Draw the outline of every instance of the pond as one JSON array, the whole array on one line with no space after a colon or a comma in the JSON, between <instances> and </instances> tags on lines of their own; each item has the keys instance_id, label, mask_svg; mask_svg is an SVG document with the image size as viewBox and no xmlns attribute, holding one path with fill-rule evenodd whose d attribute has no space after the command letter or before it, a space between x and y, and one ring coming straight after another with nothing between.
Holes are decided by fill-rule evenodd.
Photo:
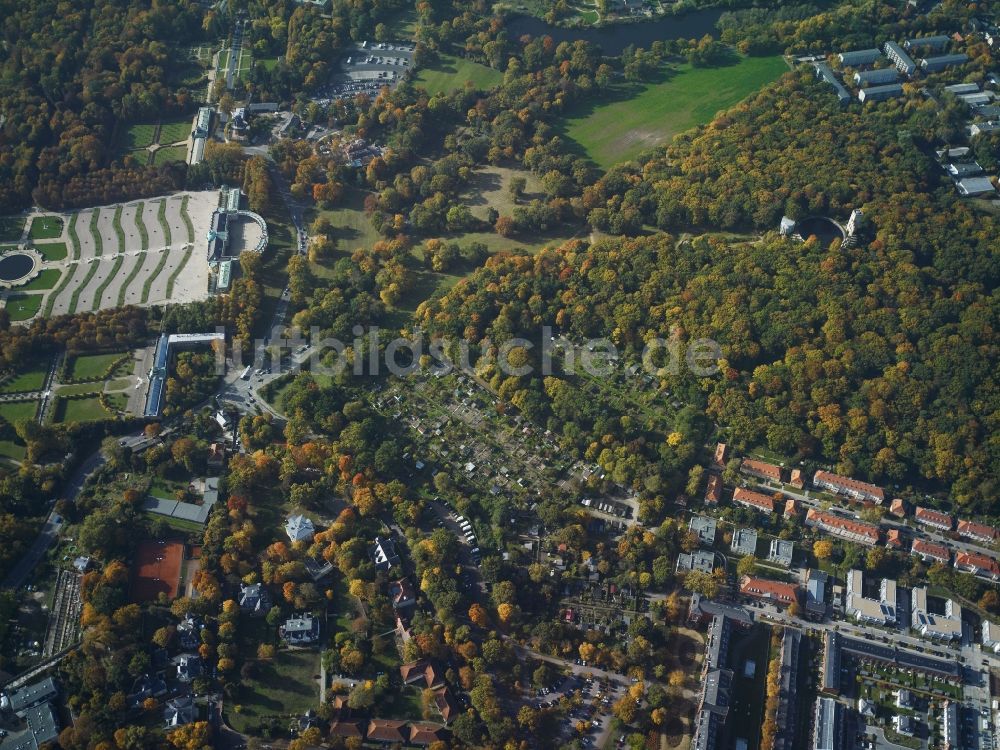
<instances>
[{"instance_id":1,"label":"pond","mask_svg":"<svg viewBox=\"0 0 1000 750\"><path fill-rule=\"evenodd\" d=\"M706 34L717 35L716 23L727 8L711 8L695 11L678 16L668 16L635 22L596 27L571 28L552 26L537 17L522 15L515 15L508 18L505 27L510 37L514 39L526 34L536 37L548 35L557 43L581 39L600 45L604 54L617 57L629 45L645 48L649 48L653 42L677 39L699 39Z\"/></svg>"},{"instance_id":2,"label":"pond","mask_svg":"<svg viewBox=\"0 0 1000 750\"><path fill-rule=\"evenodd\" d=\"M34 265L35 261L33 257L24 253L11 253L0 258L0 281L11 282L20 279L30 273Z\"/></svg>"}]
</instances>

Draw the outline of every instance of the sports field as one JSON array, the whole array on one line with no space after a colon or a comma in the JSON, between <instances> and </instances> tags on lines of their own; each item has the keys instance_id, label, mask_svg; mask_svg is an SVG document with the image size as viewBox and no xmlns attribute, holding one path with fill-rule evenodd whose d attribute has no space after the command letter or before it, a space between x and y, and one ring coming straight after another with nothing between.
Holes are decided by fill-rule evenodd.
<instances>
[{"instance_id":1,"label":"sports field","mask_svg":"<svg viewBox=\"0 0 1000 750\"><path fill-rule=\"evenodd\" d=\"M138 602L156 600L160 593L164 593L171 599L176 598L179 586L184 544L174 541L145 541L139 543L135 553L131 591L131 601Z\"/></svg>"},{"instance_id":2,"label":"sports field","mask_svg":"<svg viewBox=\"0 0 1000 750\"><path fill-rule=\"evenodd\" d=\"M606 169L617 163L634 158L644 151L667 142L675 135L708 122L720 111L728 108L789 70L780 56L766 57L741 57L735 64L713 68L695 68L687 64L672 66L659 82L614 85L610 96L595 106L581 107L563 121L562 133L600 167Z\"/></svg>"},{"instance_id":3,"label":"sports field","mask_svg":"<svg viewBox=\"0 0 1000 750\"><path fill-rule=\"evenodd\" d=\"M424 88L431 94L444 93L464 87L468 80L478 89L488 90L499 84L502 79L502 73L481 64L446 54L441 54L438 63L419 69L415 79L416 85Z\"/></svg>"}]
</instances>

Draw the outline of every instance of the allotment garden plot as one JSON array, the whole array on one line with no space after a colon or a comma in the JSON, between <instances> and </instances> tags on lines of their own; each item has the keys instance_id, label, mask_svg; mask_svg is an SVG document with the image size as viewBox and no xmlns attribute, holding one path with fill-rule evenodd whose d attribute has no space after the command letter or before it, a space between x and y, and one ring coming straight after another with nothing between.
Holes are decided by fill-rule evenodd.
<instances>
[{"instance_id":1,"label":"allotment garden plot","mask_svg":"<svg viewBox=\"0 0 1000 750\"><path fill-rule=\"evenodd\" d=\"M4 301L13 320L26 320L37 315L48 316L117 307L128 304L147 305L194 301L208 296L208 270L203 247L213 211L218 206L218 191L180 193L164 197L88 209L62 216L40 215L33 220L45 219L48 225L61 227L60 235L44 242L24 238L42 253L37 273L28 284L5 291Z\"/></svg>"}]
</instances>

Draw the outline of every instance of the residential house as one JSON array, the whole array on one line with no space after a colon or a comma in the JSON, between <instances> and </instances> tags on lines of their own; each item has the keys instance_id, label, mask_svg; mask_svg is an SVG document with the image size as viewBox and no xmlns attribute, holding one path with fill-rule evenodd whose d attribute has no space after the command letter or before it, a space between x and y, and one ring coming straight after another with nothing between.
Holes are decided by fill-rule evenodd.
<instances>
[{"instance_id":1,"label":"residential house","mask_svg":"<svg viewBox=\"0 0 1000 750\"><path fill-rule=\"evenodd\" d=\"M883 49L886 55L893 63L900 72L907 76L911 75L916 71L917 66L913 59L895 42L889 41L884 44Z\"/></svg>"},{"instance_id":2,"label":"residential house","mask_svg":"<svg viewBox=\"0 0 1000 750\"><path fill-rule=\"evenodd\" d=\"M737 488L734 492L733 503L769 514L773 512L775 503L773 497L765 494L748 490L741 488Z\"/></svg>"},{"instance_id":3,"label":"residential house","mask_svg":"<svg viewBox=\"0 0 1000 750\"><path fill-rule=\"evenodd\" d=\"M185 683L190 682L202 674L202 661L199 655L195 654L180 654L176 660L176 674L178 680Z\"/></svg>"},{"instance_id":4,"label":"residential house","mask_svg":"<svg viewBox=\"0 0 1000 750\"><path fill-rule=\"evenodd\" d=\"M329 733L332 737L351 738L363 739L364 735L364 726L360 720L348 720L336 719L330 724Z\"/></svg>"},{"instance_id":5,"label":"residential house","mask_svg":"<svg viewBox=\"0 0 1000 750\"><path fill-rule=\"evenodd\" d=\"M944 613L932 613L928 607L927 587L915 587L911 593L911 627L923 637L939 641L950 641L962 637L962 612L961 607L949 599L945 601Z\"/></svg>"},{"instance_id":6,"label":"residential house","mask_svg":"<svg viewBox=\"0 0 1000 750\"><path fill-rule=\"evenodd\" d=\"M416 661L401 665L399 669L403 683L410 685L422 682L426 688L435 688L444 684L443 673L428 660L421 659Z\"/></svg>"},{"instance_id":7,"label":"residential house","mask_svg":"<svg viewBox=\"0 0 1000 750\"><path fill-rule=\"evenodd\" d=\"M826 489L835 493L845 495L859 501L871 501L880 506L884 500L884 493L882 489L874 485L850 478L841 476L827 471L819 470L814 475L813 484L822 489Z\"/></svg>"},{"instance_id":8,"label":"residential house","mask_svg":"<svg viewBox=\"0 0 1000 750\"><path fill-rule=\"evenodd\" d=\"M768 560L784 567L789 568L792 564L794 549L794 544L790 541L779 539L773 539L770 544Z\"/></svg>"},{"instance_id":9,"label":"residential house","mask_svg":"<svg viewBox=\"0 0 1000 750\"><path fill-rule=\"evenodd\" d=\"M921 68L927 73L940 71L953 66L964 64L969 61L968 55L964 53L957 53L926 58L921 61Z\"/></svg>"},{"instance_id":10,"label":"residential house","mask_svg":"<svg viewBox=\"0 0 1000 750\"><path fill-rule=\"evenodd\" d=\"M926 562L935 563L942 563L947 565L950 561L950 551L946 546L934 543L921 539L915 539L912 544L911 549L912 554L918 556Z\"/></svg>"},{"instance_id":11,"label":"residential house","mask_svg":"<svg viewBox=\"0 0 1000 750\"><path fill-rule=\"evenodd\" d=\"M890 509L890 513L900 518L904 518L907 512L904 501L900 498L896 498L891 501Z\"/></svg>"},{"instance_id":12,"label":"residential house","mask_svg":"<svg viewBox=\"0 0 1000 750\"><path fill-rule=\"evenodd\" d=\"M996 542L998 535L998 530L994 527L967 520L959 519L957 530L960 536L980 542L990 544Z\"/></svg>"},{"instance_id":13,"label":"residential house","mask_svg":"<svg viewBox=\"0 0 1000 750\"><path fill-rule=\"evenodd\" d=\"M300 514L288 518L285 525L285 530L291 542L299 542L297 541L311 542L315 534L315 529L312 521L308 518Z\"/></svg>"},{"instance_id":14,"label":"residential house","mask_svg":"<svg viewBox=\"0 0 1000 750\"><path fill-rule=\"evenodd\" d=\"M711 547L714 544L717 530L717 524L715 519L707 516L693 515L689 522L689 530L696 535L700 544Z\"/></svg>"},{"instance_id":15,"label":"residential house","mask_svg":"<svg viewBox=\"0 0 1000 750\"><path fill-rule=\"evenodd\" d=\"M697 549L689 553L682 552L678 554L676 566L676 572L681 573L696 570L708 574L713 572L715 565L715 555L711 552L699 549Z\"/></svg>"},{"instance_id":16,"label":"residential house","mask_svg":"<svg viewBox=\"0 0 1000 750\"><path fill-rule=\"evenodd\" d=\"M992 194L996 192L994 185L989 177L969 177L955 182L956 189L960 195L967 197L975 197L987 194ZM979 130L979 126L984 124L974 125L970 129ZM994 132L995 129L985 130L979 132Z\"/></svg>"},{"instance_id":17,"label":"residential house","mask_svg":"<svg viewBox=\"0 0 1000 750\"><path fill-rule=\"evenodd\" d=\"M817 528L829 534L867 546L873 546L879 542L879 531L877 526L870 524L849 519L816 509L811 508L807 511L805 523L807 527Z\"/></svg>"},{"instance_id":18,"label":"residential house","mask_svg":"<svg viewBox=\"0 0 1000 750\"><path fill-rule=\"evenodd\" d=\"M897 621L897 592L896 581L889 579L882 579L879 592L879 599L867 598L863 595L863 573L859 570L853 569L848 572L845 606L846 613L861 622L882 625L894 625Z\"/></svg>"},{"instance_id":19,"label":"residential house","mask_svg":"<svg viewBox=\"0 0 1000 750\"><path fill-rule=\"evenodd\" d=\"M785 502L784 511L784 515L789 518L794 518L798 516L800 511L800 504L798 500L794 498L790 498Z\"/></svg>"},{"instance_id":20,"label":"residential house","mask_svg":"<svg viewBox=\"0 0 1000 750\"><path fill-rule=\"evenodd\" d=\"M886 549L901 550L903 546L902 538L898 529L889 529L886 533Z\"/></svg>"},{"instance_id":21,"label":"residential house","mask_svg":"<svg viewBox=\"0 0 1000 750\"><path fill-rule=\"evenodd\" d=\"M798 602L799 588L793 584L748 576L744 576L740 583L740 591L743 595L761 599L786 607Z\"/></svg>"},{"instance_id":22,"label":"residential house","mask_svg":"<svg viewBox=\"0 0 1000 750\"><path fill-rule=\"evenodd\" d=\"M207 466L216 470L220 469L224 466L226 455L225 447L220 442L213 442L209 448L207 458Z\"/></svg>"},{"instance_id":23,"label":"residential house","mask_svg":"<svg viewBox=\"0 0 1000 750\"><path fill-rule=\"evenodd\" d=\"M241 590L239 602L241 611L248 613L253 616L264 616L270 611L272 604L269 592L263 585L258 583L247 585L241 583Z\"/></svg>"},{"instance_id":24,"label":"residential house","mask_svg":"<svg viewBox=\"0 0 1000 750\"><path fill-rule=\"evenodd\" d=\"M756 554L756 550L758 537L756 530L749 528L739 528L734 533L731 542L731 549L733 553L742 556L752 555Z\"/></svg>"},{"instance_id":25,"label":"residential house","mask_svg":"<svg viewBox=\"0 0 1000 750\"><path fill-rule=\"evenodd\" d=\"M299 617L287 619L279 628L279 635L288 645L301 646L314 644L320 639L320 623L318 619L307 614Z\"/></svg>"},{"instance_id":26,"label":"residential house","mask_svg":"<svg viewBox=\"0 0 1000 750\"><path fill-rule=\"evenodd\" d=\"M446 724L450 723L458 715L458 707L447 687L441 687L434 692L435 706Z\"/></svg>"},{"instance_id":27,"label":"residential house","mask_svg":"<svg viewBox=\"0 0 1000 750\"><path fill-rule=\"evenodd\" d=\"M921 507L917 507L914 516L915 520L920 524L946 532L952 530L953 524L952 516L929 508Z\"/></svg>"},{"instance_id":28,"label":"residential house","mask_svg":"<svg viewBox=\"0 0 1000 750\"><path fill-rule=\"evenodd\" d=\"M369 743L392 744L401 744L406 742L408 736L403 732L407 722L401 720L371 719L368 725L367 732L367 740Z\"/></svg>"},{"instance_id":29,"label":"residential house","mask_svg":"<svg viewBox=\"0 0 1000 750\"><path fill-rule=\"evenodd\" d=\"M988 577L995 580L1000 579L1000 566L995 559L979 553L974 553L961 551L956 554L954 562L954 567L960 570L984 577Z\"/></svg>"},{"instance_id":30,"label":"residential house","mask_svg":"<svg viewBox=\"0 0 1000 750\"><path fill-rule=\"evenodd\" d=\"M438 725L432 724L415 722L410 725L409 743L413 745L419 745L424 746L432 744L436 742L443 742L447 739L448 731Z\"/></svg>"},{"instance_id":31,"label":"residential house","mask_svg":"<svg viewBox=\"0 0 1000 750\"><path fill-rule=\"evenodd\" d=\"M704 501L708 505L718 505L722 498L723 484L718 474L713 474L708 477Z\"/></svg>"},{"instance_id":32,"label":"residential house","mask_svg":"<svg viewBox=\"0 0 1000 750\"><path fill-rule=\"evenodd\" d=\"M790 475L789 484L793 487L799 489L803 489L805 485L805 477L801 469L792 469Z\"/></svg>"},{"instance_id":33,"label":"residential house","mask_svg":"<svg viewBox=\"0 0 1000 750\"><path fill-rule=\"evenodd\" d=\"M724 468L728 457L728 446L724 443L717 443L713 459L713 465L717 468Z\"/></svg>"},{"instance_id":34,"label":"residential house","mask_svg":"<svg viewBox=\"0 0 1000 750\"><path fill-rule=\"evenodd\" d=\"M856 67L864 65L871 65L877 61L883 54L877 49L865 49L840 53L838 56L839 61L843 66Z\"/></svg>"},{"instance_id":35,"label":"residential house","mask_svg":"<svg viewBox=\"0 0 1000 750\"><path fill-rule=\"evenodd\" d=\"M391 538L376 536L371 551L371 556L376 568L382 570L389 570L398 565L400 561L394 542Z\"/></svg>"},{"instance_id":36,"label":"residential house","mask_svg":"<svg viewBox=\"0 0 1000 750\"><path fill-rule=\"evenodd\" d=\"M1000 653L1000 626L988 620L982 620L981 633L982 644L984 649L992 650L995 653Z\"/></svg>"},{"instance_id":37,"label":"residential house","mask_svg":"<svg viewBox=\"0 0 1000 750\"><path fill-rule=\"evenodd\" d=\"M187 695L179 696L167 701L164 708L164 719L167 728L174 728L193 723L197 718L197 708L191 695Z\"/></svg>"},{"instance_id":38,"label":"residential house","mask_svg":"<svg viewBox=\"0 0 1000 750\"><path fill-rule=\"evenodd\" d=\"M744 459L741 464L740 469L741 472L771 482L781 483L783 471L782 468L776 465L762 461L753 459Z\"/></svg>"}]
</instances>

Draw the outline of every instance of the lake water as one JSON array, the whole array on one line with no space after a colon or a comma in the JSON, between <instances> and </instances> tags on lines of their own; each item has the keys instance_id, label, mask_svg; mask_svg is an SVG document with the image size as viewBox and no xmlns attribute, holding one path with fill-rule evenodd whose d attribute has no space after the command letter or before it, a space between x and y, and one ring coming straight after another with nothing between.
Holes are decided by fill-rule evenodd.
<instances>
[{"instance_id":1,"label":"lake water","mask_svg":"<svg viewBox=\"0 0 1000 750\"><path fill-rule=\"evenodd\" d=\"M694 11L680 16L669 16L636 22L597 27L568 28L552 26L534 16L518 15L509 17L505 25L510 37L515 39L526 34L536 37L548 35L557 43L582 39L599 45L606 55L617 56L629 45L648 49L653 42L677 39L698 39L707 34L717 35L716 24L719 18L727 10L721 7Z\"/></svg>"}]
</instances>

